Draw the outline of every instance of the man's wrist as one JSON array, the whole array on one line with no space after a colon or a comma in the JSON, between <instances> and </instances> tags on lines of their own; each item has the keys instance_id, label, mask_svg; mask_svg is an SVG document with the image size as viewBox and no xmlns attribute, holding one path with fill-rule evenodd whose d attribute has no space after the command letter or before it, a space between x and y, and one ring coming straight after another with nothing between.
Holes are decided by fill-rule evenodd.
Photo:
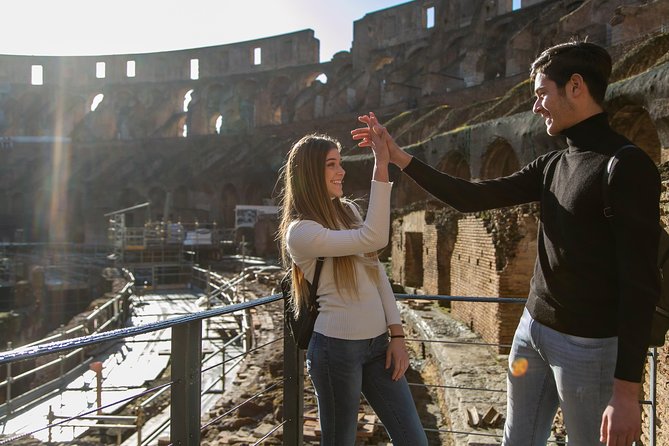
<instances>
[{"instance_id":1,"label":"man's wrist","mask_svg":"<svg viewBox=\"0 0 669 446\"><path fill-rule=\"evenodd\" d=\"M629 398L633 398L638 399L640 395L641 389L641 384L637 382L633 382L615 378L613 386L613 397Z\"/></svg>"},{"instance_id":2,"label":"man's wrist","mask_svg":"<svg viewBox=\"0 0 669 446\"><path fill-rule=\"evenodd\" d=\"M410 162L413 156L409 154L398 148L395 152L391 157L391 162L396 165L403 170Z\"/></svg>"}]
</instances>

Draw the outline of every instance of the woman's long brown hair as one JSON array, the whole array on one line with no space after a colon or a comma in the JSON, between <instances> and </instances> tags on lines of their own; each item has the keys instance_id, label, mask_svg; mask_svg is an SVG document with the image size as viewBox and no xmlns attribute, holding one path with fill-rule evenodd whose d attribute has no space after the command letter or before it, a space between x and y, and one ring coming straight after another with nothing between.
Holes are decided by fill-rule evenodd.
<instances>
[{"instance_id":1,"label":"woman's long brown hair","mask_svg":"<svg viewBox=\"0 0 669 446\"><path fill-rule=\"evenodd\" d=\"M292 306L298 314L309 294L309 285L302 272L292 261L287 251L286 238L288 228L291 223L298 220L312 220L329 229L337 230L357 228L362 223L351 208L352 202L329 197L324 173L327 153L334 148L341 152L341 145L336 139L320 134L309 134L302 138L292 146L285 164L281 171L279 180L282 187L280 198L281 214L278 233L281 249L282 260L285 267L292 267L292 277L294 286ZM338 291L346 296L353 296L357 286L355 263L361 256L333 257L334 280ZM373 280L378 281L377 257L375 252L365 256L371 257L367 270L371 272Z\"/></svg>"}]
</instances>

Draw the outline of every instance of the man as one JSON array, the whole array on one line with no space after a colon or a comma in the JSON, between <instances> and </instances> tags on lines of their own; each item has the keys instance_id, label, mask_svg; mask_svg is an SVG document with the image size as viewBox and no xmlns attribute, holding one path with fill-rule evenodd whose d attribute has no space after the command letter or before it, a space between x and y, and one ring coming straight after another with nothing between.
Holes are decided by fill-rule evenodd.
<instances>
[{"instance_id":1,"label":"man","mask_svg":"<svg viewBox=\"0 0 669 446\"><path fill-rule=\"evenodd\" d=\"M605 444L609 446L629 446L640 437L640 386L649 340L649 328L659 291L657 260L660 182L657 168L647 155L638 148L624 149L609 188L615 216L612 223L603 214L602 179L610 156L630 142L610 128L602 105L611 69L611 58L604 48L586 42L569 42L546 49L531 65L531 74L536 98L532 110L544 119L548 135L565 135L568 145L566 149L541 156L511 176L473 183L438 172L400 149L373 114L359 118L369 126L351 131L362 147L370 145L369 133L373 131L382 134L393 162L422 187L436 197L464 213L536 201L541 202L541 219L538 236L538 253L525 310L516 330L509 358L507 413L503 444L508 446L545 445L559 404L562 409L569 443L578 446Z\"/></svg>"}]
</instances>

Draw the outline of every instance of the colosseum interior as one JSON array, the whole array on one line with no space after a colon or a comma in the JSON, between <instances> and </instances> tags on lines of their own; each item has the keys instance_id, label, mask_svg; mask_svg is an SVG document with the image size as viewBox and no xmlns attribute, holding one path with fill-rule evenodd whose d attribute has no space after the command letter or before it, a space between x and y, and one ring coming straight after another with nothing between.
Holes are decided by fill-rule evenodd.
<instances>
[{"instance_id":1,"label":"colosseum interior","mask_svg":"<svg viewBox=\"0 0 669 446\"><path fill-rule=\"evenodd\" d=\"M339 52L329 62L319 63L319 43L311 29L246 42L160 53L88 56L0 56L0 209L0 240L4 242L36 242L102 244L107 242L107 213L149 201L150 207L127 222L140 226L146 221L212 222L222 229L235 229L235 206L273 204L277 173L292 142L308 132L326 132L343 142L347 194L362 199L368 188L372 157L354 146L349 133L361 113L375 110L405 150L455 176L475 180L510 174L539 155L564 146L564 140L547 136L542 121L532 114L528 66L541 49L577 36L606 46L616 61L605 105L614 128L637 143L658 165L663 175L662 220L669 225L666 163L669 159L669 0L526 0L514 11L511 0L417 0L368 14L355 22L352 50ZM385 254L392 259L392 280L415 293L485 296L526 297L535 254L539 207L530 205L477 214L460 214L430 198L394 169L392 240ZM454 303L451 312L490 342L509 343L520 313L494 305ZM254 228L255 250L258 255L276 256L272 222ZM669 444L669 394L658 393L658 444ZM669 387L669 353L660 348L658 389Z\"/></svg>"}]
</instances>

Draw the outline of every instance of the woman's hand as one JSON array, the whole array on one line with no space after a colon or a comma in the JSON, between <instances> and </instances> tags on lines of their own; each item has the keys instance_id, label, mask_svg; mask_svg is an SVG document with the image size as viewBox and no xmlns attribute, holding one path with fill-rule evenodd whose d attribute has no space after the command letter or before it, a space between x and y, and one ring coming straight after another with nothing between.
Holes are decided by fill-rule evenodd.
<instances>
[{"instance_id":1,"label":"woman's hand","mask_svg":"<svg viewBox=\"0 0 669 446\"><path fill-rule=\"evenodd\" d=\"M395 381L399 380L405 373L409 366L409 357L403 337L398 337L394 338L391 338L386 354L385 368L388 369L393 365L392 380Z\"/></svg>"},{"instance_id":2,"label":"woman's hand","mask_svg":"<svg viewBox=\"0 0 669 446\"><path fill-rule=\"evenodd\" d=\"M380 124L372 111L367 115L362 115L357 119L367 125L367 127L358 128L351 131L352 139L361 141L358 144L359 147L370 147L374 150L375 146L383 144L388 152L390 162L396 165L402 169L408 165L411 160L412 156L402 150L393 139L385 127Z\"/></svg>"},{"instance_id":3,"label":"woman's hand","mask_svg":"<svg viewBox=\"0 0 669 446\"><path fill-rule=\"evenodd\" d=\"M359 147L369 147L373 150L376 161L382 163L386 164L390 162L389 148L380 128L376 131L373 130L374 126L380 126L373 112L370 112L370 114L361 116L357 119L361 122L367 124L367 127L356 129L351 132L354 140L361 140L358 144Z\"/></svg>"}]
</instances>

